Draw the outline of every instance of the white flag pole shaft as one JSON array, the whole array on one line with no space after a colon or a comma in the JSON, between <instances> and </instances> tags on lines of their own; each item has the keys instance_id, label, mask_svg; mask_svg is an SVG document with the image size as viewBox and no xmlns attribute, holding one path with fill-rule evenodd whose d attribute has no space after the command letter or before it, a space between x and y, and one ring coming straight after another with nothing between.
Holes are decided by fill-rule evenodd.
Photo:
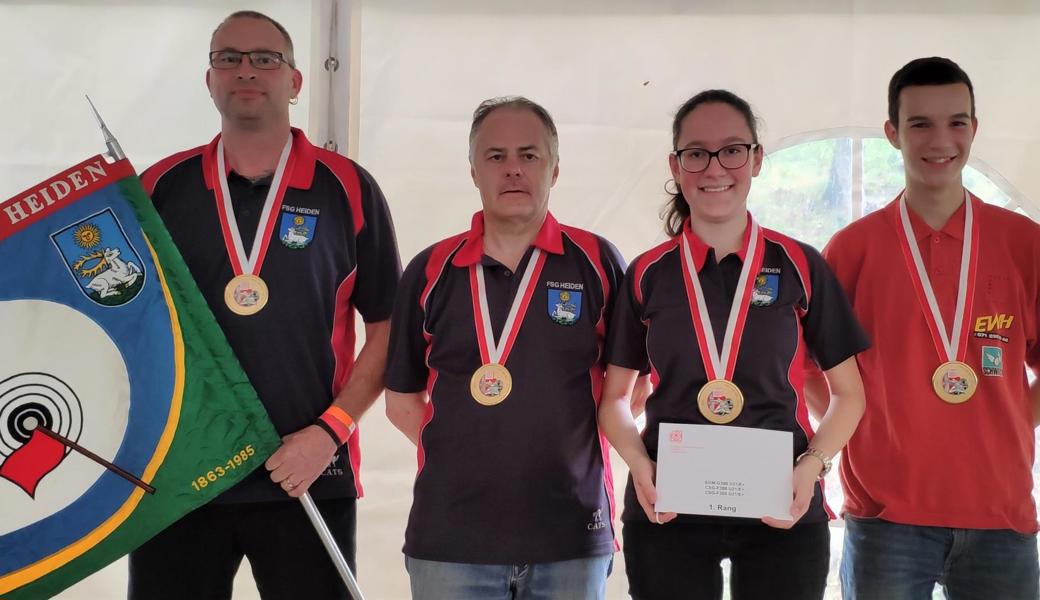
<instances>
[{"instance_id":1,"label":"white flag pole shaft","mask_svg":"<svg viewBox=\"0 0 1040 600\"><path fill-rule=\"evenodd\" d=\"M354 600L365 600L353 574L319 511L308 493L305 493L299 498L311 522L350 593Z\"/></svg>"}]
</instances>

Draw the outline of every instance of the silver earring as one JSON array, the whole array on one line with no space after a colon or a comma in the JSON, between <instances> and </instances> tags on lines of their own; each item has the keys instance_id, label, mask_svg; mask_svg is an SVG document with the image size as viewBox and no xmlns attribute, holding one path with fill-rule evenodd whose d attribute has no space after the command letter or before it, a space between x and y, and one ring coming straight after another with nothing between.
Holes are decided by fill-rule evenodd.
<instances>
[{"instance_id":1,"label":"silver earring","mask_svg":"<svg viewBox=\"0 0 1040 600\"><path fill-rule=\"evenodd\" d=\"M294 96L289 99L289 104L292 105L297 105L299 101L298 97Z\"/></svg>"},{"instance_id":2,"label":"silver earring","mask_svg":"<svg viewBox=\"0 0 1040 600\"><path fill-rule=\"evenodd\" d=\"M664 184L664 190L667 194L672 195L676 195L680 193L679 187L677 183L674 179L668 179ZM672 184L675 190L669 189L669 184Z\"/></svg>"}]
</instances>

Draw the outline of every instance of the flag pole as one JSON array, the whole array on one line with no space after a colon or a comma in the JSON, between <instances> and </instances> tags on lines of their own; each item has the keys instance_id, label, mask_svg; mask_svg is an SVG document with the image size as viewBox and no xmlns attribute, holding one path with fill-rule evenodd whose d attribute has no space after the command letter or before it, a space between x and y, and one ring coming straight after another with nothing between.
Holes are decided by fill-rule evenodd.
<instances>
[{"instance_id":1,"label":"flag pole","mask_svg":"<svg viewBox=\"0 0 1040 600\"><path fill-rule=\"evenodd\" d=\"M120 467L104 459L73 441L43 426L38 426L36 430L95 462L142 489L147 493L154 495L156 489Z\"/></svg>"},{"instance_id":2,"label":"flag pole","mask_svg":"<svg viewBox=\"0 0 1040 600\"><path fill-rule=\"evenodd\" d=\"M325 522L309 494L305 492L300 498L306 513L345 584L354 600L365 600L359 588L356 580ZM123 160L125 156L118 142L108 129L89 97L85 96L102 131L108 151L108 155L115 161Z\"/></svg>"},{"instance_id":3,"label":"flag pole","mask_svg":"<svg viewBox=\"0 0 1040 600\"><path fill-rule=\"evenodd\" d=\"M325 548L354 600L364 600L364 597L351 570L334 539L323 518L317 508L309 493L305 492L300 498L306 513L319 536Z\"/></svg>"},{"instance_id":4,"label":"flag pole","mask_svg":"<svg viewBox=\"0 0 1040 600\"><path fill-rule=\"evenodd\" d=\"M102 119L89 97L85 95L86 98L102 132L108 150L108 154L113 161L118 161L126 158L117 140L111 133Z\"/></svg>"}]
</instances>

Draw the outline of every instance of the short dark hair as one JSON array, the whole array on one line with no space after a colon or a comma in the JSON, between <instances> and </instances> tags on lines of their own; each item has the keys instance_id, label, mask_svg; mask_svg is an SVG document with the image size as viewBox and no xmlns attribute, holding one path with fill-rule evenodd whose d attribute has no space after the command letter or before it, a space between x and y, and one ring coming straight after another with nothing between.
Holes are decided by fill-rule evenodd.
<instances>
[{"instance_id":1,"label":"short dark hair","mask_svg":"<svg viewBox=\"0 0 1040 600\"><path fill-rule=\"evenodd\" d=\"M971 117L975 118L975 97L972 83L965 71L958 65L950 59L941 57L928 57L912 60L897 71L891 78L888 90L888 117L893 126L898 128L900 101L900 95L902 90L908 87L956 84L962 83L967 86L971 100Z\"/></svg>"},{"instance_id":2,"label":"short dark hair","mask_svg":"<svg viewBox=\"0 0 1040 600\"><path fill-rule=\"evenodd\" d=\"M474 143L480 127L485 119L496 110L504 108L523 110L528 110L539 118L549 133L549 149L552 157L559 159L559 148L558 133L552 117L546 109L537 103L522 96L504 96L492 98L482 101L474 111L469 136L469 154L472 161L474 150Z\"/></svg>"},{"instance_id":3,"label":"short dark hair","mask_svg":"<svg viewBox=\"0 0 1040 600\"><path fill-rule=\"evenodd\" d=\"M235 19L244 18L259 19L267 22L276 28L282 36L286 45L285 61L291 68L296 69L294 57L294 46L290 35L284 26L272 18L260 12L249 10L241 10L231 14L220 23L211 35L211 43L217 32L228 22Z\"/></svg>"},{"instance_id":4,"label":"short dark hair","mask_svg":"<svg viewBox=\"0 0 1040 600\"><path fill-rule=\"evenodd\" d=\"M677 149L683 119L698 107L704 104L718 103L725 104L733 108L743 116L751 132L753 143L758 144L758 125L759 121L749 103L745 100L732 92L722 89L711 89L700 92L687 100L677 111L673 120L672 128L673 138L673 150ZM691 215L688 203L678 186L676 192L665 206L662 216L665 222L665 231L671 236L675 236L681 233L684 221Z\"/></svg>"}]
</instances>

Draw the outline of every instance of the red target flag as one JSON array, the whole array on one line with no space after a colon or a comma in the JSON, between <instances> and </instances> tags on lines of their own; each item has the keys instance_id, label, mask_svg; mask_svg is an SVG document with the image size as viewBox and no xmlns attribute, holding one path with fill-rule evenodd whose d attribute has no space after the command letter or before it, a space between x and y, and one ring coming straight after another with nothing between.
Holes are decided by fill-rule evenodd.
<instances>
[{"instance_id":1,"label":"red target flag","mask_svg":"<svg viewBox=\"0 0 1040 600\"><path fill-rule=\"evenodd\" d=\"M65 456L66 448L62 443L35 429L29 441L13 452L0 466L0 476L16 484L31 496L35 497L36 486L42 478L58 466Z\"/></svg>"}]
</instances>

